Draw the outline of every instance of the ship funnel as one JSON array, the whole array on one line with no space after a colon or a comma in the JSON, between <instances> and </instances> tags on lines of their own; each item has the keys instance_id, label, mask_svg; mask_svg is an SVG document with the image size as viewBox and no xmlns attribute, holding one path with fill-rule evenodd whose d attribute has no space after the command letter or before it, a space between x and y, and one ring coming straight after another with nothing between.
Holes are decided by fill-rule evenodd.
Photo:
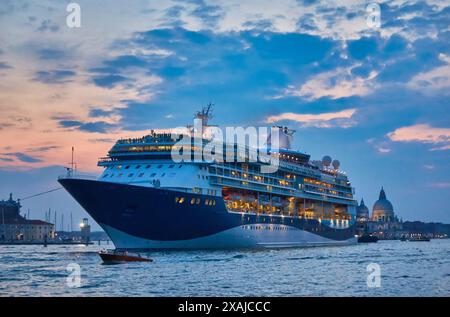
<instances>
[{"instance_id":1,"label":"ship funnel","mask_svg":"<svg viewBox=\"0 0 450 317\"><path fill-rule=\"evenodd\" d=\"M287 127L275 126L271 127L271 132L270 132L266 141L266 145L270 148L271 148L272 142L272 132L274 129L278 130L279 140L279 148L282 149L291 149L292 139L293 141L293 135L295 132L295 130L288 129Z\"/></svg>"}]
</instances>

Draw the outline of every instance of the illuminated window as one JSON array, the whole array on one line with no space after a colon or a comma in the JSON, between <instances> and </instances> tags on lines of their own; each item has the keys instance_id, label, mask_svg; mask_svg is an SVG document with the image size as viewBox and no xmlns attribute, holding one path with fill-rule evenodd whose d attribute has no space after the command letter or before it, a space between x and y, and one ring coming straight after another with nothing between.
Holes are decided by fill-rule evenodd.
<instances>
[{"instance_id":1,"label":"illuminated window","mask_svg":"<svg viewBox=\"0 0 450 317\"><path fill-rule=\"evenodd\" d=\"M192 198L190 202L192 204L196 203L195 202L195 198Z\"/></svg>"}]
</instances>

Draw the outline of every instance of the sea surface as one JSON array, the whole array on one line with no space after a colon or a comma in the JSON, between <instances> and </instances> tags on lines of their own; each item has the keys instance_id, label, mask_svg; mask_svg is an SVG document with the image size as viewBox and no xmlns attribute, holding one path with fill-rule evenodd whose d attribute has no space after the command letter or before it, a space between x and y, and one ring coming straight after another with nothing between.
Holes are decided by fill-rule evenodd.
<instances>
[{"instance_id":1,"label":"sea surface","mask_svg":"<svg viewBox=\"0 0 450 317\"><path fill-rule=\"evenodd\" d=\"M7 296L450 296L450 239L426 242L379 241L373 244L360 244L352 246L253 251L189 251L153 252L144 254L154 259L154 263L130 263L114 265L103 265L97 252L104 247L113 248L112 244L49 246L0 246L0 296ZM80 268L79 279L68 271L68 267ZM379 268L379 279L373 275L368 278L370 274L377 274Z\"/></svg>"}]
</instances>

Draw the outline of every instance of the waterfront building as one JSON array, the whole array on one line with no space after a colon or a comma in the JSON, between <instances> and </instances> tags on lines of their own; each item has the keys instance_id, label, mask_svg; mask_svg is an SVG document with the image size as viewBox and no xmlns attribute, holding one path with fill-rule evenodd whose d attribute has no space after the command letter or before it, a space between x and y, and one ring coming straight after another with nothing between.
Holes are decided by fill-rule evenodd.
<instances>
[{"instance_id":1,"label":"waterfront building","mask_svg":"<svg viewBox=\"0 0 450 317\"><path fill-rule=\"evenodd\" d=\"M9 199L0 201L0 242L43 242L47 239L54 239L54 225L50 223L40 220L33 220L27 219L20 214L21 205L19 200L14 200L11 193Z\"/></svg>"}]
</instances>

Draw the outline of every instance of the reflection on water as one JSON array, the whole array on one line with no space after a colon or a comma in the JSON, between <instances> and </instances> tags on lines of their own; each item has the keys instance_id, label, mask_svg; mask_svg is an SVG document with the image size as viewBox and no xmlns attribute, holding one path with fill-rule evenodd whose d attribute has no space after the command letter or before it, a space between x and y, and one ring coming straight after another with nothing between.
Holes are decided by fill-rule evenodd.
<instances>
[{"instance_id":1,"label":"reflection on water","mask_svg":"<svg viewBox=\"0 0 450 317\"><path fill-rule=\"evenodd\" d=\"M362 244L344 247L315 248L255 251L205 251L153 252L144 254L154 259L153 263L131 263L116 265L103 265L96 252L105 247L96 245L84 246L69 245L65 246L0 246L0 296L9 296L177 296L336 296L450 296L450 240L434 240L427 242L381 241L375 244ZM381 269L381 288L367 288L368 263L378 263ZM78 263L81 269L81 288L68 287L66 281L70 273L66 269L69 263Z\"/></svg>"}]
</instances>

